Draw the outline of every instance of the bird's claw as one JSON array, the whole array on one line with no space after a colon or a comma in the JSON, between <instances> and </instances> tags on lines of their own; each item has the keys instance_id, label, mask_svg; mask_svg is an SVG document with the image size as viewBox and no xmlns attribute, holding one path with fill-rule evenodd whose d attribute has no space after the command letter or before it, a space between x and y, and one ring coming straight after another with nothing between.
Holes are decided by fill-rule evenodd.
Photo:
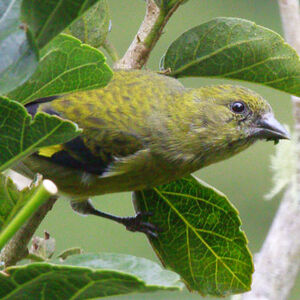
<instances>
[{"instance_id":1,"label":"bird's claw","mask_svg":"<svg viewBox=\"0 0 300 300\"><path fill-rule=\"evenodd\" d=\"M146 234L152 237L157 238L158 236L157 231L159 231L157 227L149 222L145 222L142 220L143 216L151 216L154 214L150 212L139 212L133 217L128 217L122 218L122 224L124 224L127 230L134 232L141 232Z\"/></svg>"}]
</instances>

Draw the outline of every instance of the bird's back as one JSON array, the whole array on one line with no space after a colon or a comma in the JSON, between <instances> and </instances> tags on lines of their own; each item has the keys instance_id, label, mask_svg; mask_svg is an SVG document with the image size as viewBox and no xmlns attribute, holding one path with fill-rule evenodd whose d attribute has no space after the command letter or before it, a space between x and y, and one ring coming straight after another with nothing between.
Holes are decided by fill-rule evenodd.
<instances>
[{"instance_id":1,"label":"bird's back","mask_svg":"<svg viewBox=\"0 0 300 300\"><path fill-rule=\"evenodd\" d=\"M116 71L113 78L106 88L78 92L54 98L40 99L27 106L28 111L34 114L40 110L76 122L83 132L79 137L65 144L51 147L43 148L23 163L34 172L40 172L57 183L63 190L76 191L72 182L68 183L67 177L72 177L74 182L84 183L85 179L90 180L92 175L99 178L109 171L114 171L116 162L124 167L122 171L118 170L114 173L128 173L127 182L121 183L122 179L116 179L119 186L117 190L129 190L134 188L130 183L130 176L136 176L130 172L136 162L141 161L141 171L152 168L149 140L153 139L155 135L160 135L162 124L169 114L168 112L172 106L172 101L178 101L178 95L186 89L177 80L151 72L143 71ZM132 157L136 157L132 162L126 163ZM92 194L101 194L98 190Z\"/></svg>"},{"instance_id":2,"label":"bird's back","mask_svg":"<svg viewBox=\"0 0 300 300\"><path fill-rule=\"evenodd\" d=\"M95 127L99 129L115 128L119 130L131 131L136 128L144 122L146 116L156 111L166 111L174 94L181 92L184 88L177 80L151 72L143 71L116 71L109 85L105 88L79 92L63 96L51 102L43 104L40 109L47 112L47 110L51 113L56 112L61 116L77 123L81 128L86 129Z\"/></svg>"}]
</instances>

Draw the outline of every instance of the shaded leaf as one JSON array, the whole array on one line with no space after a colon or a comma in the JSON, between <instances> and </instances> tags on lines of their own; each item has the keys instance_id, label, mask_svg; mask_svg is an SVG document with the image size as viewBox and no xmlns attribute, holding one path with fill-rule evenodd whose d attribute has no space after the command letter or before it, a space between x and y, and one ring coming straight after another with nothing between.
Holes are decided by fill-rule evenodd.
<instances>
[{"instance_id":1,"label":"shaded leaf","mask_svg":"<svg viewBox=\"0 0 300 300\"><path fill-rule=\"evenodd\" d=\"M157 239L150 237L150 241L156 253L166 267L174 271L180 275L190 290L197 291L205 295L223 296L236 293L240 293L250 290L253 267L251 255L248 249L246 237L240 229L241 223L236 210L223 194L192 176L149 190L139 191L133 194L136 207L140 212L149 211L155 214L147 220L162 230Z\"/></svg>"},{"instance_id":2,"label":"shaded leaf","mask_svg":"<svg viewBox=\"0 0 300 300\"><path fill-rule=\"evenodd\" d=\"M43 147L66 142L75 137L81 132L75 124L69 121L60 118L56 116L51 116L44 113L38 113L33 120L22 105L16 102L0 96L0 149L0 172L10 167L17 162L36 151L39 147Z\"/></svg>"},{"instance_id":3,"label":"shaded leaf","mask_svg":"<svg viewBox=\"0 0 300 300\"><path fill-rule=\"evenodd\" d=\"M33 40L32 39L31 34L25 27L21 26L22 24L20 20L20 10L21 0L4 0L0 6L0 94L4 95L26 81L34 72L38 63L38 51Z\"/></svg>"},{"instance_id":4,"label":"shaded leaf","mask_svg":"<svg viewBox=\"0 0 300 300\"><path fill-rule=\"evenodd\" d=\"M109 23L110 19L109 14L108 5L106 0L101 0L93 6L87 11L83 15L69 26L66 33L69 33L80 40L84 43L88 44L96 48L100 47L104 42L108 33L109 29Z\"/></svg>"},{"instance_id":5,"label":"shaded leaf","mask_svg":"<svg viewBox=\"0 0 300 300\"><path fill-rule=\"evenodd\" d=\"M105 57L100 51L87 45L83 44L77 39L68 35L61 34L48 45L42 52L42 56L37 70L31 78L23 85L9 94L10 98L16 100L25 104L34 99L55 95L74 92L81 90L103 87L108 83L112 76L112 71L105 62Z\"/></svg>"},{"instance_id":6,"label":"shaded leaf","mask_svg":"<svg viewBox=\"0 0 300 300\"><path fill-rule=\"evenodd\" d=\"M43 1L29 0L23 0L21 11L22 11L22 17L24 21L30 28L33 32L39 48L41 48L45 45L58 34L71 24L75 19L79 17L88 9L99 0L75 0L71 1L65 0Z\"/></svg>"},{"instance_id":7,"label":"shaded leaf","mask_svg":"<svg viewBox=\"0 0 300 300\"><path fill-rule=\"evenodd\" d=\"M166 53L162 61L162 65L164 69L170 68L171 72L170 75L175 77L194 76L210 76L221 77L244 80L259 83L296 95L300 96L300 60L296 52L292 47L285 43L281 36L274 32L268 29L246 20L235 18L216 18L206 23L202 24L187 31L171 44Z\"/></svg>"},{"instance_id":8,"label":"shaded leaf","mask_svg":"<svg viewBox=\"0 0 300 300\"><path fill-rule=\"evenodd\" d=\"M106 253L108 254L86 254L76 255L69 258L62 263L57 262L49 263L35 263L23 266L9 267L5 271L9 276L0 273L0 299L17 299L27 294L32 299L87 299L138 292L151 292L161 290L177 290L181 288L178 275L172 272L164 270L158 265L148 260L127 255Z\"/></svg>"},{"instance_id":9,"label":"shaded leaf","mask_svg":"<svg viewBox=\"0 0 300 300\"><path fill-rule=\"evenodd\" d=\"M42 183L42 178L37 178L30 186L25 188L20 191L14 183L12 179L0 173L0 232L8 224L24 205L32 196L36 191L38 187Z\"/></svg>"}]
</instances>

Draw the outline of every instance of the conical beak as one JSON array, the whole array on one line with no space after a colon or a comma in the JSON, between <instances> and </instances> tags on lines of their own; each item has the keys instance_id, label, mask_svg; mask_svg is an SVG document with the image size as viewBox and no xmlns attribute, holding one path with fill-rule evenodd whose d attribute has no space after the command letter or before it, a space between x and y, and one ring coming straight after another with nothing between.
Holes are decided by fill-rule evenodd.
<instances>
[{"instance_id":1,"label":"conical beak","mask_svg":"<svg viewBox=\"0 0 300 300\"><path fill-rule=\"evenodd\" d=\"M272 140L276 141L277 143L279 139L290 139L290 135L286 129L277 121L272 113L269 113L264 115L261 119L257 120L255 129L254 130L254 136L255 136L261 139Z\"/></svg>"}]
</instances>

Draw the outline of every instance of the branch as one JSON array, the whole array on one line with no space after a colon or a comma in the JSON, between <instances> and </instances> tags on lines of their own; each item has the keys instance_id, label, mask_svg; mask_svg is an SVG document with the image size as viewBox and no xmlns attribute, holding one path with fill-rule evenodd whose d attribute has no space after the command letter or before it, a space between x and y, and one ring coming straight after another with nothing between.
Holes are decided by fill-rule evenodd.
<instances>
[{"instance_id":1,"label":"branch","mask_svg":"<svg viewBox=\"0 0 300 300\"><path fill-rule=\"evenodd\" d=\"M293 46L300 55L300 36L299 32L300 24L299 5L299 1L297 0L278 0L282 22L283 27L285 35L287 42Z\"/></svg>"},{"instance_id":2,"label":"branch","mask_svg":"<svg viewBox=\"0 0 300 300\"><path fill-rule=\"evenodd\" d=\"M244 294L243 300L282 300L287 299L298 273L300 260L300 239L298 238L300 230L300 208L293 194L292 187L286 191L267 237L261 250L255 257L255 270L251 292Z\"/></svg>"},{"instance_id":3,"label":"branch","mask_svg":"<svg viewBox=\"0 0 300 300\"><path fill-rule=\"evenodd\" d=\"M5 267L7 267L15 264L22 259L26 258L28 254L28 250L27 246L35 232L38 227L43 220L46 215L52 208L58 197L53 196L36 211L31 217L17 232L8 243L2 251L0 256L0 260L4 263Z\"/></svg>"},{"instance_id":4,"label":"branch","mask_svg":"<svg viewBox=\"0 0 300 300\"><path fill-rule=\"evenodd\" d=\"M295 190L291 185L286 191L269 232L261 250L255 258L255 270L252 287L252 291L243 295L242 300L275 300L279 299L283 300L287 299L296 279L300 264L300 241L299 237L300 229L300 208L299 203L300 169L300 149L298 145L297 155L298 159L297 168L297 186ZM300 55L300 34L299 30L300 26L299 0L278 0L284 30L286 39L297 51ZM292 96L293 109L295 120L295 130L298 135L298 139L297 144L300 145L300 139L299 135L300 127L300 98Z\"/></svg>"},{"instance_id":5,"label":"branch","mask_svg":"<svg viewBox=\"0 0 300 300\"><path fill-rule=\"evenodd\" d=\"M154 0L147 0L147 4L146 13L145 17L139 29L130 46L124 56L119 62L115 64L115 69L141 69L146 63L153 48L160 37L162 33L165 26L172 15L180 5L184 1L178 1L171 9L167 10L159 9L159 7L155 4Z\"/></svg>"}]
</instances>

